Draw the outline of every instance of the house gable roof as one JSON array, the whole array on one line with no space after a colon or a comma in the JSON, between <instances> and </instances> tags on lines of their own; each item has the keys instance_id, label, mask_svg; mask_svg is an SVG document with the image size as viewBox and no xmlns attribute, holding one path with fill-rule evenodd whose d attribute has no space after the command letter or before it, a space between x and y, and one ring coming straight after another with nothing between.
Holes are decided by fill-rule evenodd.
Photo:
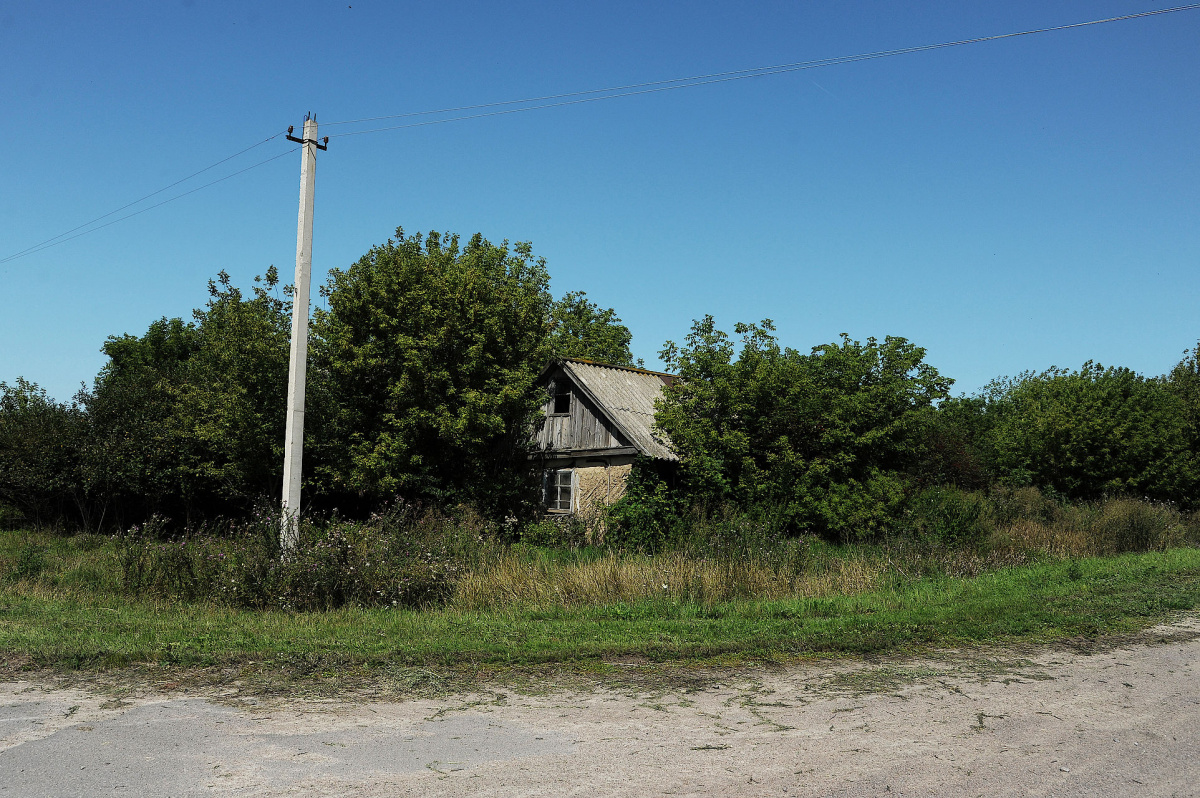
<instances>
[{"instance_id":1,"label":"house gable roof","mask_svg":"<svg viewBox=\"0 0 1200 798\"><path fill-rule=\"evenodd\" d=\"M543 381L556 366L563 370L621 435L643 454L657 459L678 460L677 456L671 451L663 433L654 431L655 402L661 395L663 385L672 383L675 379L673 375L636 368L615 366L574 358L554 361L543 371Z\"/></svg>"}]
</instances>

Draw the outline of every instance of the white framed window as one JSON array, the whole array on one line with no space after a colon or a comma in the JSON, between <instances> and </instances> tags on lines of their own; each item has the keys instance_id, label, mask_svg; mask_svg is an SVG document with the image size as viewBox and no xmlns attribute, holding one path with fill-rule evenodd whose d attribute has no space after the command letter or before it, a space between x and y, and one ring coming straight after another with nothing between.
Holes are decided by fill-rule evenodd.
<instances>
[{"instance_id":1,"label":"white framed window","mask_svg":"<svg viewBox=\"0 0 1200 798\"><path fill-rule=\"evenodd\" d=\"M557 512L571 512L573 508L574 480L574 469L557 469L555 470L547 470L544 475L545 497L545 505L547 510Z\"/></svg>"}]
</instances>

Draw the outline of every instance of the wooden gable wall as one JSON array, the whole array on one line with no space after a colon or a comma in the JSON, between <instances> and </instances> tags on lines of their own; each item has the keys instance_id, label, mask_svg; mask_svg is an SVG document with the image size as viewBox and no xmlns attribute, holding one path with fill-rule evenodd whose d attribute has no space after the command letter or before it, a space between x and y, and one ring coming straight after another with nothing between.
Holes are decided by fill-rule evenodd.
<instances>
[{"instance_id":1,"label":"wooden gable wall","mask_svg":"<svg viewBox=\"0 0 1200 798\"><path fill-rule=\"evenodd\" d=\"M547 385L547 397L542 409L545 419L537 438L539 448L546 451L589 450L624 447L628 445L565 374L559 369L551 376ZM565 415L553 415L554 396L560 386L571 390L570 413Z\"/></svg>"}]
</instances>

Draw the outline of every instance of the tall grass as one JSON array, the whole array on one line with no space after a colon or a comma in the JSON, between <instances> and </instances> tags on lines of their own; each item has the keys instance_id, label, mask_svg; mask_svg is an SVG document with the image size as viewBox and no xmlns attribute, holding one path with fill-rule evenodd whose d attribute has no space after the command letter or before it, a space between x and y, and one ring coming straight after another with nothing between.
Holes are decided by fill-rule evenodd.
<instances>
[{"instance_id":1,"label":"tall grass","mask_svg":"<svg viewBox=\"0 0 1200 798\"><path fill-rule=\"evenodd\" d=\"M1045 559L1153 551L1200 543L1200 520L1167 505L1127 499L1068 506L1031 489L986 493L936 489L918 497L897 533L872 545L837 546L812 537L788 538L769 522L732 512L696 517L688 533L670 549L653 555L589 545L573 529L539 526L524 534L486 521L468 512L445 515L400 506L360 523L331 518L303 523L298 549L285 556L278 547L278 518L265 514L236 525L212 527L171 539L155 523L110 539L92 535L55 539L42 536L0 551L0 575L8 581L72 591L109 591L187 603L209 603L241 608L307 611L352 607L446 608L465 612L497 609L599 606L651 602L711 605L734 601L820 598L898 588L928 577L972 577Z\"/></svg>"},{"instance_id":2,"label":"tall grass","mask_svg":"<svg viewBox=\"0 0 1200 798\"><path fill-rule=\"evenodd\" d=\"M485 567L465 574L457 584L449 604L460 610L482 610L516 605L535 607L595 605L663 600L707 605L737 600L752 599L767 600L863 592L880 586L889 576L885 561L860 555L835 558L819 569L797 571L781 567L764 558L734 559L696 559L676 550L653 556L607 552L596 560L563 565L540 559L531 560L511 552Z\"/></svg>"},{"instance_id":3,"label":"tall grass","mask_svg":"<svg viewBox=\"0 0 1200 798\"><path fill-rule=\"evenodd\" d=\"M153 523L118 536L123 585L127 592L190 601L206 600L233 606L307 611L352 606L426 607L445 603L462 573L481 564L497 545L495 529L469 512L454 518L421 511L411 507L394 507L361 523L330 518L302 521L295 550L282 551L279 544L280 517L264 512L245 522L206 529L175 537L165 537L163 526Z\"/></svg>"},{"instance_id":4,"label":"tall grass","mask_svg":"<svg viewBox=\"0 0 1200 798\"><path fill-rule=\"evenodd\" d=\"M1099 502L1076 504L1057 501L1032 487L1017 489L999 489L990 493L961 491L953 488L937 488L923 492L915 501L904 531L914 539L955 547L970 546L1017 548L1060 557L1109 555L1130 552L1156 551L1200 543L1200 513L1184 513L1172 505L1147 500L1119 497Z\"/></svg>"}]
</instances>

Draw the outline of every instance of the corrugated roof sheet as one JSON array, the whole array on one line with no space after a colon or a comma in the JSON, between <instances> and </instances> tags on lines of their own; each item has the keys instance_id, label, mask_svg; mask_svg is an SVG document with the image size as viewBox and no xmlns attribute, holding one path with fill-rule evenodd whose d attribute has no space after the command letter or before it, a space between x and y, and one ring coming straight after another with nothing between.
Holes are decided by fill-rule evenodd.
<instances>
[{"instance_id":1,"label":"corrugated roof sheet","mask_svg":"<svg viewBox=\"0 0 1200 798\"><path fill-rule=\"evenodd\" d=\"M587 361L569 359L562 361L563 368L569 371L579 384L586 388L618 425L620 429L642 453L653 457L670 460L678 459L666 444L665 434L653 430L655 410L654 403L660 396L664 383L673 380L673 376L644 370L604 365Z\"/></svg>"}]
</instances>

